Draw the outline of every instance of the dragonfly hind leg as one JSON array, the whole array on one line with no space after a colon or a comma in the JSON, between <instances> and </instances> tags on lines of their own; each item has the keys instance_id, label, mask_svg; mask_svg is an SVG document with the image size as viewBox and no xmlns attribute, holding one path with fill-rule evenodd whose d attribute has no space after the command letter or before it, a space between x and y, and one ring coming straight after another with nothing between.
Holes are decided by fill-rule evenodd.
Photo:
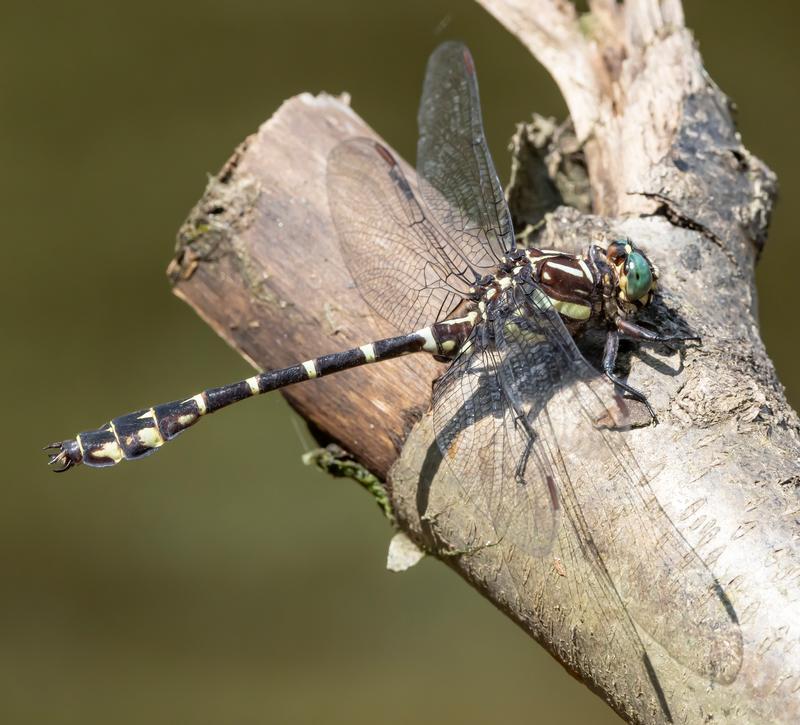
<instances>
[{"instance_id":1,"label":"dragonfly hind leg","mask_svg":"<svg viewBox=\"0 0 800 725\"><path fill-rule=\"evenodd\" d=\"M526 468L532 451L534 440L534 436L526 419L523 416L517 420L526 420L522 425L525 435L525 448L517 463L515 471L515 479L518 485L522 486L526 485L524 474Z\"/></svg>"},{"instance_id":2,"label":"dragonfly hind leg","mask_svg":"<svg viewBox=\"0 0 800 725\"><path fill-rule=\"evenodd\" d=\"M538 437L524 412L517 411L514 419L515 425L520 425L525 439L525 447L517 463L515 471L515 479L520 488L530 484L525 477L525 472L532 454L534 445ZM543 476L547 491L549 509L554 512L560 509L559 497L553 473L545 472Z\"/></svg>"}]
</instances>

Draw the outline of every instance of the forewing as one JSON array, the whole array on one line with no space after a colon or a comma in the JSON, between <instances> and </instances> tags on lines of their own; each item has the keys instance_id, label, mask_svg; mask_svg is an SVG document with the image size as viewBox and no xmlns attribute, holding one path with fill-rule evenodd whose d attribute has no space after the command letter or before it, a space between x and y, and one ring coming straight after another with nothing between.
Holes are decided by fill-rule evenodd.
<instances>
[{"instance_id":1,"label":"forewing","mask_svg":"<svg viewBox=\"0 0 800 725\"><path fill-rule=\"evenodd\" d=\"M417 151L417 170L421 192L428 206L449 234L458 244L475 269L483 273L491 271L506 252L514 248L514 231L509 211L484 135L475 69L469 50L461 43L447 42L438 47L429 59L418 116L419 136Z\"/></svg>"},{"instance_id":2,"label":"forewing","mask_svg":"<svg viewBox=\"0 0 800 725\"><path fill-rule=\"evenodd\" d=\"M329 155L327 166L327 185L329 206L340 240L343 256L361 294L373 310L400 330L406 332L446 316L460 301L474 278L460 253L424 211L399 165L389 150L370 138L355 138L338 144Z\"/></svg>"},{"instance_id":3,"label":"forewing","mask_svg":"<svg viewBox=\"0 0 800 725\"><path fill-rule=\"evenodd\" d=\"M494 335L499 361L497 372L505 394L524 410L545 463L539 475L555 475L555 485L566 518L575 532L584 555L588 557L609 600L618 597L631 617L669 652L673 658L695 671L721 683L731 682L739 671L742 657L742 639L735 613L709 568L684 539L659 504L647 480L624 441L623 432L627 424L626 408L612 386L584 360L547 297L533 284L508 289L502 302L507 307L494 320Z\"/></svg>"}]
</instances>

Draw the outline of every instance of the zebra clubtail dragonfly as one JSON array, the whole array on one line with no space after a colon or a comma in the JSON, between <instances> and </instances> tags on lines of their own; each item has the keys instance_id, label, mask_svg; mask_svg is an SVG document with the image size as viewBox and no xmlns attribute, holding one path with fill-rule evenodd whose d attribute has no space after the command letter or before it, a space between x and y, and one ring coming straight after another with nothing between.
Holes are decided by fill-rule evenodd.
<instances>
[{"instance_id":1,"label":"zebra clubtail dragonfly","mask_svg":"<svg viewBox=\"0 0 800 725\"><path fill-rule=\"evenodd\" d=\"M566 519L580 541L581 554L590 560L608 600L617 603L623 636L630 640L632 657L647 658L630 616L678 661L707 678L724 683L733 681L741 665L742 641L735 613L712 573L665 515L621 434L630 421L621 390L651 409L645 396L615 375L619 337L654 343L680 342L691 338L659 335L632 322L635 314L653 300L658 270L629 238L589 246L585 255L517 247L509 210L484 137L473 59L463 45L448 42L437 49L428 64L419 114L418 190L413 189L390 150L372 139L358 138L342 142L329 154L327 174L329 205L345 259L363 298L378 315L404 334L310 360L116 418L101 427L48 447L54 471L65 471L80 464L101 467L146 456L207 415L242 400L300 382L411 353L426 352L451 363L433 389L432 414L438 448L465 497L501 536L513 529L514 545L539 558L550 552L561 522ZM607 332L601 374L582 355L572 337L590 327ZM633 524L620 543L604 516L605 506L612 506ZM637 616L644 602L661 615L658 621Z\"/></svg>"}]
</instances>

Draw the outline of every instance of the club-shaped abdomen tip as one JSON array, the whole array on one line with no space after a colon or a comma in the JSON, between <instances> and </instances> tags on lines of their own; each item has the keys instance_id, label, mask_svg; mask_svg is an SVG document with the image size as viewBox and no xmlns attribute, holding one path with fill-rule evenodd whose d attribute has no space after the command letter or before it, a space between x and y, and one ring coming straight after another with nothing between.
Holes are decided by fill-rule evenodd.
<instances>
[{"instance_id":1,"label":"club-shaped abdomen tip","mask_svg":"<svg viewBox=\"0 0 800 725\"><path fill-rule=\"evenodd\" d=\"M51 443L43 449L48 452L49 460L48 465L53 466L53 471L58 473L66 471L82 463L83 461L83 453L77 439L69 439L61 442Z\"/></svg>"}]
</instances>

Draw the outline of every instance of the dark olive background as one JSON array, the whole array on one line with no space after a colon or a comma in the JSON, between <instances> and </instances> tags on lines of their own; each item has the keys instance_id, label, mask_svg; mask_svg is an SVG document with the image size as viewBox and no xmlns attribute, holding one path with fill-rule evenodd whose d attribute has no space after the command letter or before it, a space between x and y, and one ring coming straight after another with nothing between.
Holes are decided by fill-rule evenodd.
<instances>
[{"instance_id":1,"label":"dark olive background","mask_svg":"<svg viewBox=\"0 0 800 725\"><path fill-rule=\"evenodd\" d=\"M308 436L278 394L221 415L146 461L106 471L79 470L60 478L48 473L38 447L124 412L247 375L250 369L171 293L164 275L176 229L204 188L206 173L216 171L237 144L291 95L305 90L350 91L355 109L409 159L414 160L416 106L426 57L439 41L456 36L469 43L478 64L488 135L503 177L509 168L505 145L515 122L537 112L562 115L566 110L553 83L527 52L476 4L443 0L394 3L231 0L35 3L5 2L0 27L0 202L3 208L2 505L0 509L0 715L4 723L518 722L615 722L613 713L444 566L429 560L402 576L383 570L390 531L368 496L351 483L329 479L299 464ZM791 398L800 402L796 308L798 249L793 215L799 187L796 14L791 2L737 2L691 2L687 12L713 77L737 103L745 143L779 173L783 197L758 274L764 337ZM309 339L308 355L328 352Z\"/></svg>"}]
</instances>

